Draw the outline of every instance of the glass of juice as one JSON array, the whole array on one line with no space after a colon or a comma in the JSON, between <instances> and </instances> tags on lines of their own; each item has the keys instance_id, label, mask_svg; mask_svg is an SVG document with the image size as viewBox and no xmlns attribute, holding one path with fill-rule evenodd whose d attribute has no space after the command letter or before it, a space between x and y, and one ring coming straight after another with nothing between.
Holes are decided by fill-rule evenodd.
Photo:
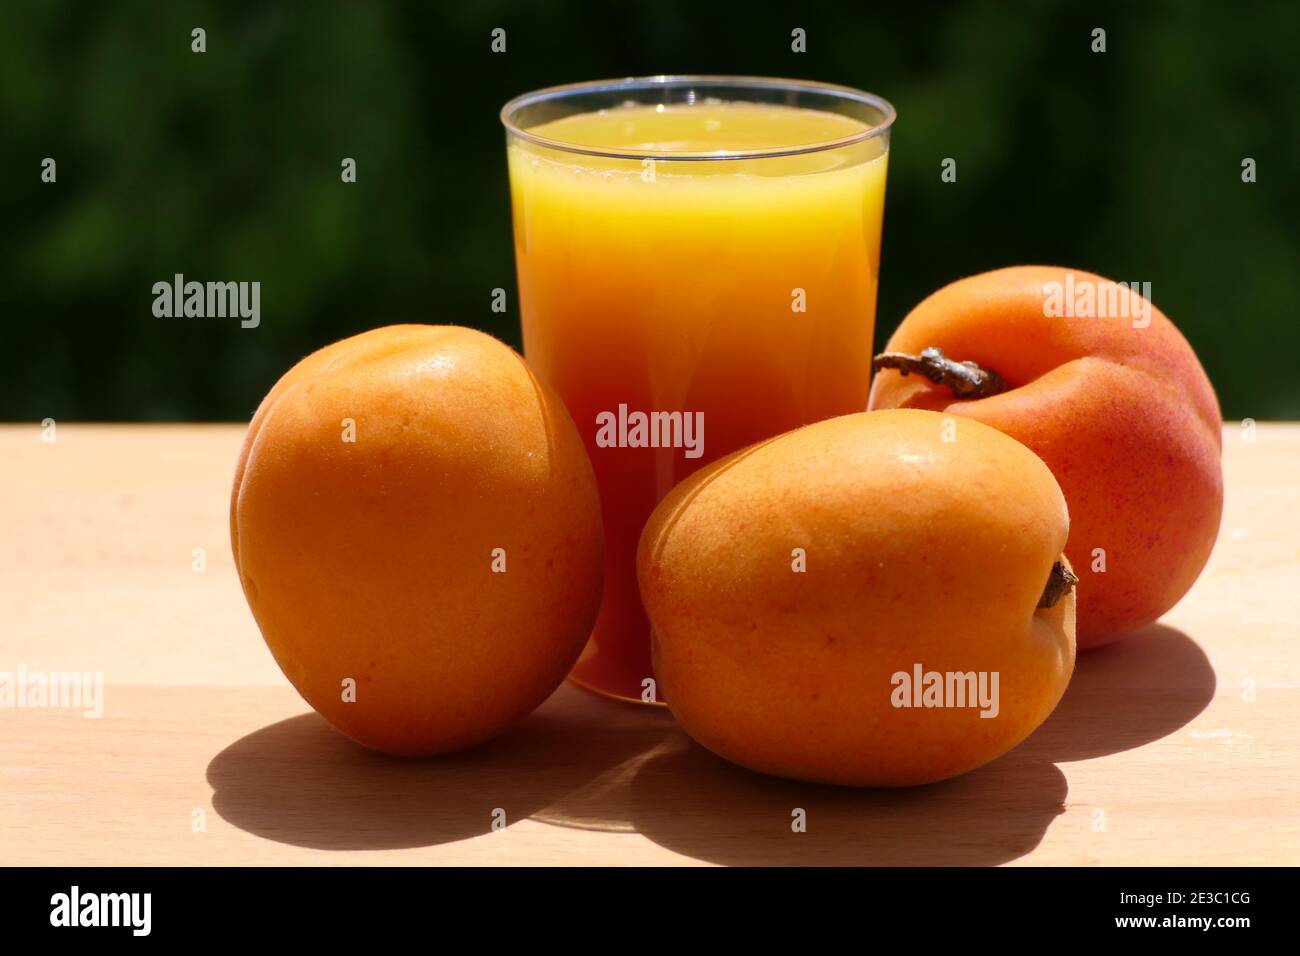
<instances>
[{"instance_id":1,"label":"glass of juice","mask_svg":"<svg viewBox=\"0 0 1300 956\"><path fill-rule=\"evenodd\" d=\"M896 111L882 98L850 88L803 81L743 77L661 76L576 84L531 92L507 103L500 114L506 130L524 350L530 365L563 399L587 445L600 488L607 548L604 600L593 634L569 678L586 689L634 701L664 700L653 680L648 622L640 601L634 559L646 518L672 486L699 468L749 444L814 421L867 408L889 134Z\"/></svg>"}]
</instances>

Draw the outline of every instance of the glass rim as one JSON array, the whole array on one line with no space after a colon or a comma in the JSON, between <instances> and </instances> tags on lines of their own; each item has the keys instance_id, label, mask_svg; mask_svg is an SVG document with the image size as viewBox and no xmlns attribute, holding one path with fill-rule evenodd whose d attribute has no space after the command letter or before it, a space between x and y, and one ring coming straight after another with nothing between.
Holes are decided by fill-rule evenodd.
<instances>
[{"instance_id":1,"label":"glass rim","mask_svg":"<svg viewBox=\"0 0 1300 956\"><path fill-rule=\"evenodd\" d=\"M516 96L503 105L498 116L507 132L533 144L561 152L615 159L652 159L666 161L725 161L796 156L855 145L883 135L890 129L897 116L894 106L882 97L856 88L816 81L737 75L689 74L663 74L659 75L588 81L542 88ZM580 145L535 134L515 123L512 117L522 108L545 102L564 99L578 94L679 87L692 85L825 94L872 107L883 113L883 120L852 136L795 146L720 152L666 151L651 152L613 147L599 148Z\"/></svg>"}]
</instances>

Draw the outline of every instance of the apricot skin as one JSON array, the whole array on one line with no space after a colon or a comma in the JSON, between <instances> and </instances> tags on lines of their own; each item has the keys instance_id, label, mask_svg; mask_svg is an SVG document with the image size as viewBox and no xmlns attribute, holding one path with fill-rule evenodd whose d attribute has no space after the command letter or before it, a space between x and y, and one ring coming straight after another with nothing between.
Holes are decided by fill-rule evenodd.
<instances>
[{"instance_id":1,"label":"apricot skin","mask_svg":"<svg viewBox=\"0 0 1300 956\"><path fill-rule=\"evenodd\" d=\"M1081 649L1112 642L1158 619L1189 590L1208 560L1218 532L1223 496L1220 411L1215 393L1192 348L1165 315L1151 305L1150 327L1134 329L1132 318L1047 317L1044 313L1044 285L1064 282L1068 271L1079 282L1108 283L1103 277L1058 267L1027 266L999 270L956 281L923 300L901 323L885 350L915 353L936 345L951 359L972 361L998 372L1013 390L987 398L963 402L917 375L880 371L872 386L870 409L925 408L986 423L1024 443L1048 464L1064 492L1071 514L1071 535L1066 551L1078 576L1078 642Z\"/></svg>"},{"instance_id":2,"label":"apricot skin","mask_svg":"<svg viewBox=\"0 0 1300 956\"><path fill-rule=\"evenodd\" d=\"M899 786L933 782L973 769L1006 752L1038 726L1058 703L1072 672L1075 651L1073 593L1048 610L1036 606L1068 534L1065 500L1046 466L1024 447L979 422L959 421L951 433L942 415L904 410L850 415L813 424L732 454L684 481L665 498L646 526L637 550L640 590L651 620L655 672L668 705L687 732L703 746L744 767L776 775L844 785ZM929 672L998 671L999 716L981 719L977 708L894 708L891 677L919 663ZM793 571L794 548L806 551L806 571Z\"/></svg>"},{"instance_id":3,"label":"apricot skin","mask_svg":"<svg viewBox=\"0 0 1300 956\"><path fill-rule=\"evenodd\" d=\"M470 746L495 736L532 711L560 684L587 640L600 600L603 563L602 533L594 475L577 431L559 399L533 376L516 353L487 335L459 327L392 326L342 340L303 359L272 388L251 422L238 464L231 501L231 535L235 561L250 607L277 662L304 698L339 730L370 747L395 755L427 756ZM493 551L504 548L506 573L493 573ZM355 703L343 701L343 681L355 680ZM344 419L355 421L355 442L343 441Z\"/></svg>"}]
</instances>

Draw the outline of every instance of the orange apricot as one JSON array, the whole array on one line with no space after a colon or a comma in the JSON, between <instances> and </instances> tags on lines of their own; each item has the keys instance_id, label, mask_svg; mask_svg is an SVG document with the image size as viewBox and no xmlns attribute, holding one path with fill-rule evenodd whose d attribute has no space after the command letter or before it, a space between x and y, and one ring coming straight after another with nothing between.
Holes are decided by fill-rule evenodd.
<instances>
[{"instance_id":1,"label":"orange apricot","mask_svg":"<svg viewBox=\"0 0 1300 956\"><path fill-rule=\"evenodd\" d=\"M638 546L640 590L650 618L655 673L673 714L694 739L719 755L751 769L782 776L847 785L902 786L939 780L973 769L1008 751L1041 723L1058 703L1072 672L1075 653L1072 578L1062 556L1069 523L1064 497L1049 470L1031 451L989 426L922 411L902 410L853 414L809 425L725 457L674 487L650 518Z\"/></svg>"},{"instance_id":2,"label":"orange apricot","mask_svg":"<svg viewBox=\"0 0 1300 956\"><path fill-rule=\"evenodd\" d=\"M589 459L565 407L510 348L483 333L460 327L404 325L381 328L335 343L303 359L281 378L259 407L248 430L235 476L231 505L231 536L236 566L250 607L277 662L304 699L338 729L371 748L399 755L431 755L469 746L497 735L533 710L560 684L588 638L600 601L604 555L597 489Z\"/></svg>"},{"instance_id":3,"label":"orange apricot","mask_svg":"<svg viewBox=\"0 0 1300 956\"><path fill-rule=\"evenodd\" d=\"M1078 646L1098 646L1134 632L1169 610L1191 587L1206 563L1218 533L1223 497L1220 412L1214 390L1191 347L1168 317L1132 288L1089 273L1057 267L1026 266L1003 269L959 280L932 294L907 315L879 357L869 408L922 408L985 423L1019 440L1043 459L1061 485L1071 513L1071 535L1066 550L1078 579Z\"/></svg>"}]
</instances>

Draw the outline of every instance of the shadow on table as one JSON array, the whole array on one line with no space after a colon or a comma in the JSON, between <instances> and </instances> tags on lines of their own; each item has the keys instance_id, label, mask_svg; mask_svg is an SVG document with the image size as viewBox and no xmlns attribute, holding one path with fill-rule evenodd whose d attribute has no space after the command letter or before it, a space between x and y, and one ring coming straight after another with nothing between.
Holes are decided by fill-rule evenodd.
<instances>
[{"instance_id":1,"label":"shadow on table","mask_svg":"<svg viewBox=\"0 0 1300 956\"><path fill-rule=\"evenodd\" d=\"M1190 637L1178 630L1157 623L1119 643L1080 653L1067 693L1050 717L1019 749L1056 763L1089 759L1142 746L1170 734L1187 724L1207 707L1216 692L1216 676L1205 653Z\"/></svg>"},{"instance_id":2,"label":"shadow on table","mask_svg":"<svg viewBox=\"0 0 1300 956\"><path fill-rule=\"evenodd\" d=\"M235 826L268 839L301 846L345 850L429 846L488 833L499 807L507 826L527 817L559 826L618 832L635 831L676 852L707 861L730 864L968 865L1001 863L1031 852L1065 804L1067 779L1053 763L1087 759L1143 745L1177 730L1200 712L1214 695L1215 677L1202 650L1182 632L1158 625L1118 646L1081 655L1070 690L1050 720L1020 747L984 768L950 781L906 790L855 790L775 779L734 767L690 741L663 710L618 704L565 685L517 730L472 751L424 762L391 758L368 751L334 731L314 713L280 721L240 739L216 755L207 768L216 812ZM807 832L794 833L791 815L799 808L806 814Z\"/></svg>"},{"instance_id":3,"label":"shadow on table","mask_svg":"<svg viewBox=\"0 0 1300 956\"><path fill-rule=\"evenodd\" d=\"M222 818L249 832L284 843L324 849L380 849L435 845L485 834L501 816L507 826L529 816L652 748L675 729L670 714L659 708L632 708L595 698L566 684L527 720L503 737L467 751L426 761L391 757L369 750L343 736L314 712L274 723L234 742L211 759L207 771L215 809Z\"/></svg>"}]
</instances>

